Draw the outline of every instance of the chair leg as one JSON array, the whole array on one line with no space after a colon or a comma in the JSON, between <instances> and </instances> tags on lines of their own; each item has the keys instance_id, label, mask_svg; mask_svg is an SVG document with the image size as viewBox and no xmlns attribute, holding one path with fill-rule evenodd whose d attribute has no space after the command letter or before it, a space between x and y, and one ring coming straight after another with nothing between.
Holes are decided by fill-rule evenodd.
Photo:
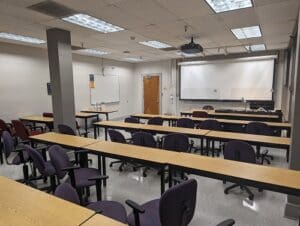
<instances>
[{"instance_id":1,"label":"chair leg","mask_svg":"<svg viewBox=\"0 0 300 226\"><path fill-rule=\"evenodd\" d=\"M115 164L124 162L120 160L116 161L111 162L109 166L111 167Z\"/></svg>"},{"instance_id":2,"label":"chair leg","mask_svg":"<svg viewBox=\"0 0 300 226\"><path fill-rule=\"evenodd\" d=\"M237 184L234 184L230 186L225 189L224 192L226 194L228 194L230 190L233 190L231 189L241 186Z\"/></svg>"},{"instance_id":3,"label":"chair leg","mask_svg":"<svg viewBox=\"0 0 300 226\"><path fill-rule=\"evenodd\" d=\"M254 195L250 190L248 187L244 186L242 186L245 191L246 191L249 196L248 196L250 200L253 200L254 199Z\"/></svg>"},{"instance_id":4,"label":"chair leg","mask_svg":"<svg viewBox=\"0 0 300 226\"><path fill-rule=\"evenodd\" d=\"M143 177L147 177L147 172L150 168L149 167L145 167L143 170Z\"/></svg>"}]
</instances>

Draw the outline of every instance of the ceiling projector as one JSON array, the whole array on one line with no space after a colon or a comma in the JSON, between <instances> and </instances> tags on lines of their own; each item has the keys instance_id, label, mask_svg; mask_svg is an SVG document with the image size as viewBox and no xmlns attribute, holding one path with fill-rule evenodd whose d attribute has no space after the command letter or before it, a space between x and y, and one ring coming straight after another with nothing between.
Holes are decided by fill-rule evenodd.
<instances>
[{"instance_id":1,"label":"ceiling projector","mask_svg":"<svg viewBox=\"0 0 300 226\"><path fill-rule=\"evenodd\" d=\"M180 49L183 53L188 54L192 54L199 53L203 52L203 47L201 45L194 43L193 38L192 36L191 41L191 42L187 44L185 44L181 46L180 45Z\"/></svg>"}]
</instances>

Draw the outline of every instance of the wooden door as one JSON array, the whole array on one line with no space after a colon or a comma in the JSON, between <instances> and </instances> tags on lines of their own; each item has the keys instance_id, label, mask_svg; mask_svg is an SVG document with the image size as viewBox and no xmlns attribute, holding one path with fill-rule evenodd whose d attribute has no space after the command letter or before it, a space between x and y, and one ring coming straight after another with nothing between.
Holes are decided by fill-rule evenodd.
<instances>
[{"instance_id":1,"label":"wooden door","mask_svg":"<svg viewBox=\"0 0 300 226\"><path fill-rule=\"evenodd\" d=\"M144 93L144 113L147 114L159 114L160 112L160 77L155 75L153 76L145 76L143 77Z\"/></svg>"}]
</instances>

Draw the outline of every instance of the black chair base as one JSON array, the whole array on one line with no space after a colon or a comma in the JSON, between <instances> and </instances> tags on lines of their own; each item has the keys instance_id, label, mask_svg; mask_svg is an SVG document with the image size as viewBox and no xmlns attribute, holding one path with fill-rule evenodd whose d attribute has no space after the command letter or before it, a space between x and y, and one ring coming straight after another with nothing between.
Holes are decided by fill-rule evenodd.
<instances>
[{"instance_id":1,"label":"black chair base","mask_svg":"<svg viewBox=\"0 0 300 226\"><path fill-rule=\"evenodd\" d=\"M250 190L248 187L241 185L237 184L233 184L235 185L232 185L226 188L224 191L225 194L229 194L229 191L237 187L240 187L241 190L245 190L248 195L249 200L253 200L254 199L254 195Z\"/></svg>"}]
</instances>

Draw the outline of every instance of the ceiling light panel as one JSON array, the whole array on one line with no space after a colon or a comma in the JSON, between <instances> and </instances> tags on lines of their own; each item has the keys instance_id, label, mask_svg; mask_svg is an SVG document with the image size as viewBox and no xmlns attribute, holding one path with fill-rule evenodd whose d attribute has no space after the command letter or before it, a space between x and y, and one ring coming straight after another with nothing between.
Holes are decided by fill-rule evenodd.
<instances>
[{"instance_id":1,"label":"ceiling light panel","mask_svg":"<svg viewBox=\"0 0 300 226\"><path fill-rule=\"evenodd\" d=\"M97 56L101 56L106 55L111 53L103 51L102 51L95 49L83 49L81 50L77 50L76 53L81 53L86 55Z\"/></svg>"},{"instance_id":2,"label":"ceiling light panel","mask_svg":"<svg viewBox=\"0 0 300 226\"><path fill-rule=\"evenodd\" d=\"M260 37L262 36L261 30L259 26L250 26L252 27L247 27L231 29L231 30L235 36L239 39L246 39Z\"/></svg>"},{"instance_id":3,"label":"ceiling light panel","mask_svg":"<svg viewBox=\"0 0 300 226\"><path fill-rule=\"evenodd\" d=\"M140 58L127 57L129 58L124 58L124 60L134 62L141 62L144 60Z\"/></svg>"},{"instance_id":4,"label":"ceiling light panel","mask_svg":"<svg viewBox=\"0 0 300 226\"><path fill-rule=\"evenodd\" d=\"M117 32L125 29L115 25L114 25L99 19L88 15L86 14L77 14L70 16L61 19L63 20L80 26L94 30L105 33Z\"/></svg>"},{"instance_id":5,"label":"ceiling light panel","mask_svg":"<svg viewBox=\"0 0 300 226\"><path fill-rule=\"evenodd\" d=\"M168 44L157 41L153 40L155 41L149 41L139 42L140 44L148 46L153 48L160 49L169 48L173 46L168 45Z\"/></svg>"},{"instance_id":6,"label":"ceiling light panel","mask_svg":"<svg viewBox=\"0 0 300 226\"><path fill-rule=\"evenodd\" d=\"M235 10L246 8L253 7L252 1L250 0L206 0L206 1L215 12L218 13Z\"/></svg>"},{"instance_id":7,"label":"ceiling light panel","mask_svg":"<svg viewBox=\"0 0 300 226\"><path fill-rule=\"evenodd\" d=\"M46 43L46 41L39 39L31 37L19 35L10 33L0 32L0 38L5 39L16 41L17 41L33 44L42 44Z\"/></svg>"},{"instance_id":8,"label":"ceiling light panel","mask_svg":"<svg viewBox=\"0 0 300 226\"><path fill-rule=\"evenodd\" d=\"M249 50L252 51L262 51L266 50L266 48L265 44L254 44L256 45L245 46L245 47L249 52Z\"/></svg>"}]
</instances>

